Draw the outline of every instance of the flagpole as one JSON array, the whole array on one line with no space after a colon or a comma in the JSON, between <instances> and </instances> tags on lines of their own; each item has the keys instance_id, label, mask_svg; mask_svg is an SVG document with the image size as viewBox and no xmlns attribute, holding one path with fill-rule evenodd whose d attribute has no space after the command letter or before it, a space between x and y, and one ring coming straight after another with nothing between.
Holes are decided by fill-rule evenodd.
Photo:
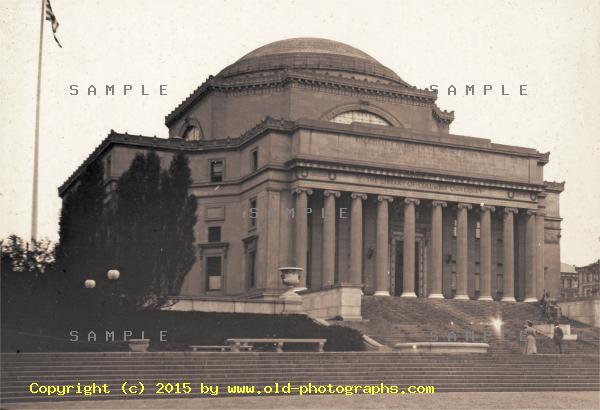
<instances>
[{"instance_id":1,"label":"flagpole","mask_svg":"<svg viewBox=\"0 0 600 410\"><path fill-rule=\"evenodd\" d=\"M38 59L37 85L36 100L36 113L35 126L34 149L33 174L32 210L31 231L31 240L37 240L38 210L38 195L39 161L39 134L40 112L41 81L42 65L43 33L44 26L45 4L46 0L42 0L40 27L39 52Z\"/></svg>"}]
</instances>

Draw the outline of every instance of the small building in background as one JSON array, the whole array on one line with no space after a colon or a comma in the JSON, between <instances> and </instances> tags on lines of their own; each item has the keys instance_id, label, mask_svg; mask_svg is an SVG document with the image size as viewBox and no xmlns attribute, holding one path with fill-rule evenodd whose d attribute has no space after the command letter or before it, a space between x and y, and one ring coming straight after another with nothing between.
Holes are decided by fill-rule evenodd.
<instances>
[{"instance_id":1,"label":"small building in background","mask_svg":"<svg viewBox=\"0 0 600 410\"><path fill-rule=\"evenodd\" d=\"M580 293L579 288L579 275L574 265L567 264L561 262L561 285L560 298L573 298L578 297Z\"/></svg>"},{"instance_id":2,"label":"small building in background","mask_svg":"<svg viewBox=\"0 0 600 410\"><path fill-rule=\"evenodd\" d=\"M595 262L585 266L581 267L575 267L578 276L579 286L579 297L600 296L600 259ZM562 272L561 275L562 278Z\"/></svg>"}]
</instances>

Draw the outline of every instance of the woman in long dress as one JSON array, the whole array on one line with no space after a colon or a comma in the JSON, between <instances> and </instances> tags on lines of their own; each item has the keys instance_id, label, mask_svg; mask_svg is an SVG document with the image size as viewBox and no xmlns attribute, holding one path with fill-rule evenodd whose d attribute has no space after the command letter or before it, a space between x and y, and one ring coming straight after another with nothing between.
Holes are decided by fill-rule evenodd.
<instances>
[{"instance_id":1,"label":"woman in long dress","mask_svg":"<svg viewBox=\"0 0 600 410\"><path fill-rule=\"evenodd\" d=\"M533 327L533 325L531 321L527 321L527 326L525 329L526 340L527 340L525 352L527 354L537 354L537 349L535 335L536 331Z\"/></svg>"}]
</instances>

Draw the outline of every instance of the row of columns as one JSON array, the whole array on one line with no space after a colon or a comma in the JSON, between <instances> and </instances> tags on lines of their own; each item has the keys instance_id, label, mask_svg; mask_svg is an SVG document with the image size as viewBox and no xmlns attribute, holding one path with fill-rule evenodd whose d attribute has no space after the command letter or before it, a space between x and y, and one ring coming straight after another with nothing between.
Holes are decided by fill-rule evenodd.
<instances>
[{"instance_id":1,"label":"row of columns","mask_svg":"<svg viewBox=\"0 0 600 410\"><path fill-rule=\"evenodd\" d=\"M537 301L537 293L544 289L543 251L544 217L540 211L526 210L526 302ZM378 194L377 200L375 272L376 278L375 296L389 296L389 205L395 198ZM334 285L335 262L336 214L335 199L340 197L340 191L324 190L324 203L322 273L324 287ZM414 291L416 226L415 208L421 201L415 198L404 198L403 281L403 297L417 297ZM443 208L447 207L447 202L434 200L431 209L431 287L430 298L443 298L442 289L443 255ZM363 203L368 197L363 193L351 193L350 258L350 280L352 284L362 284L363 250ZM491 212L497 211L494 206L482 205L478 208L480 212L480 300L492 301L492 243ZM468 211L474 207L467 203L457 203L457 260L456 271L457 279L455 299L468 299ZM503 211L503 301L515 301L514 288L514 216L519 211L515 208L505 207ZM307 264L308 222L305 210L308 206L308 195L312 194L312 189L298 188L296 192L295 211L296 266L306 269ZM301 285L306 286L306 274Z\"/></svg>"}]
</instances>

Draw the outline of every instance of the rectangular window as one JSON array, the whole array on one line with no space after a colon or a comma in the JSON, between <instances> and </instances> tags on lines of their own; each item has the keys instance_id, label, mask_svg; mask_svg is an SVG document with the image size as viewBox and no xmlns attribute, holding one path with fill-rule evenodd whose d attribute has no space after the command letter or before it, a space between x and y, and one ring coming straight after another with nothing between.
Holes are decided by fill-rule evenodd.
<instances>
[{"instance_id":1,"label":"rectangular window","mask_svg":"<svg viewBox=\"0 0 600 410\"><path fill-rule=\"evenodd\" d=\"M250 251L248 255L248 283L249 289L254 289L256 286L256 252L254 251Z\"/></svg>"},{"instance_id":2,"label":"rectangular window","mask_svg":"<svg viewBox=\"0 0 600 410\"><path fill-rule=\"evenodd\" d=\"M453 237L456 238L457 236L457 221L458 220L454 219L453 224Z\"/></svg>"},{"instance_id":3,"label":"rectangular window","mask_svg":"<svg viewBox=\"0 0 600 410\"><path fill-rule=\"evenodd\" d=\"M212 256L206 258L207 289L209 291L221 289L222 275L222 261L221 256Z\"/></svg>"},{"instance_id":4,"label":"rectangular window","mask_svg":"<svg viewBox=\"0 0 600 410\"><path fill-rule=\"evenodd\" d=\"M258 147L251 152L251 171L253 172L257 170L258 168Z\"/></svg>"},{"instance_id":5,"label":"rectangular window","mask_svg":"<svg viewBox=\"0 0 600 410\"><path fill-rule=\"evenodd\" d=\"M480 239L481 235L481 224L480 222L476 222L475 237L476 239Z\"/></svg>"},{"instance_id":6,"label":"rectangular window","mask_svg":"<svg viewBox=\"0 0 600 410\"><path fill-rule=\"evenodd\" d=\"M208 242L221 242L221 227L219 226L215 226L211 227L208 227Z\"/></svg>"},{"instance_id":7,"label":"rectangular window","mask_svg":"<svg viewBox=\"0 0 600 410\"><path fill-rule=\"evenodd\" d=\"M213 182L221 182L223 181L224 173L224 161L222 160L211 160L209 161L210 167L210 181Z\"/></svg>"},{"instance_id":8,"label":"rectangular window","mask_svg":"<svg viewBox=\"0 0 600 410\"><path fill-rule=\"evenodd\" d=\"M110 155L106 157L105 171L105 179L108 180L110 179L112 172L112 160Z\"/></svg>"},{"instance_id":9,"label":"rectangular window","mask_svg":"<svg viewBox=\"0 0 600 410\"><path fill-rule=\"evenodd\" d=\"M475 276L475 291L480 291L481 289L480 280L480 276L481 275L477 274Z\"/></svg>"},{"instance_id":10,"label":"rectangular window","mask_svg":"<svg viewBox=\"0 0 600 410\"><path fill-rule=\"evenodd\" d=\"M249 208L250 228L252 228L256 227L258 213L257 204L257 200L255 199L251 199L249 204Z\"/></svg>"},{"instance_id":11,"label":"rectangular window","mask_svg":"<svg viewBox=\"0 0 600 410\"><path fill-rule=\"evenodd\" d=\"M502 275L498 275L497 278L497 289L499 293L502 293L503 291L503 286L504 282L503 277Z\"/></svg>"}]
</instances>

